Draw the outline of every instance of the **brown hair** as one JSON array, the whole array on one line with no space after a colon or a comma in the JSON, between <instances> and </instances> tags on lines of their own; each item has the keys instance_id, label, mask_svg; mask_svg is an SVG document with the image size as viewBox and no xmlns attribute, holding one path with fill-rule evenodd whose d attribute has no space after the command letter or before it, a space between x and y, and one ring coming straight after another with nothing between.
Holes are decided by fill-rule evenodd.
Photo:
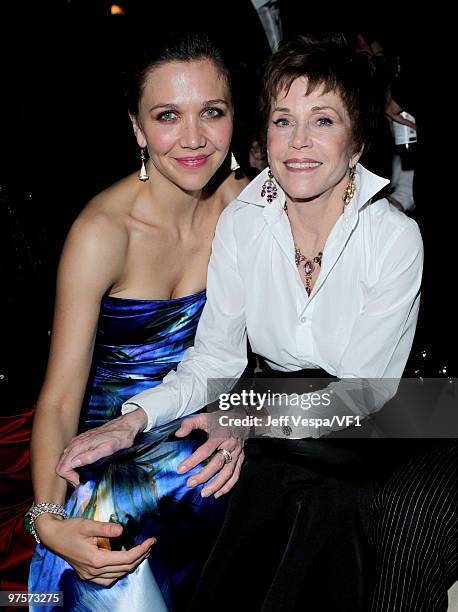
<instances>
[{"instance_id":1,"label":"brown hair","mask_svg":"<svg viewBox=\"0 0 458 612\"><path fill-rule=\"evenodd\" d=\"M133 116L137 116L139 103L142 96L148 76L154 68L172 62L189 62L201 60L208 60L213 63L219 74L224 80L230 97L229 102L232 103L231 94L231 75L220 51L209 37L199 32L189 32L183 33L179 31L171 33L167 32L153 37L153 41L147 43L141 50L135 58L134 65L130 67L127 77L126 97L129 111Z\"/></svg>"},{"instance_id":2,"label":"brown hair","mask_svg":"<svg viewBox=\"0 0 458 612\"><path fill-rule=\"evenodd\" d=\"M383 94L376 85L371 65L366 56L353 48L343 34L336 33L331 36L320 38L297 35L282 44L276 53L271 56L266 66L260 100L260 104L263 124L261 138L265 147L267 130L272 104L281 90L286 89L286 93L297 78L304 76L308 79L307 95L314 91L317 86L324 85L324 94L333 91L339 93L349 115L355 152L367 147L370 143L383 107Z\"/></svg>"}]
</instances>

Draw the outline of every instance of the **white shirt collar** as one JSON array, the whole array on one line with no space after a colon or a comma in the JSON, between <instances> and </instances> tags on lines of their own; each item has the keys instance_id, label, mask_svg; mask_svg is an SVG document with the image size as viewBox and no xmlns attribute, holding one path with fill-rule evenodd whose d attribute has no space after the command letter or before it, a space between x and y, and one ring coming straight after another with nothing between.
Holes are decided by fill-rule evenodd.
<instances>
[{"instance_id":1,"label":"white shirt collar","mask_svg":"<svg viewBox=\"0 0 458 612\"><path fill-rule=\"evenodd\" d=\"M358 163L356 167L355 179L356 189L355 195L350 202L345 208L344 214L346 218L354 217L362 207L366 204L384 187L389 184L389 180L381 177L371 172ZM285 194L281 187L277 184L277 198L268 204L266 197L261 196L261 187L267 178L268 172L268 168L266 168L254 179L250 183L240 194L237 199L250 204L271 209L268 214L272 218L279 218L283 209L285 201Z\"/></svg>"}]
</instances>

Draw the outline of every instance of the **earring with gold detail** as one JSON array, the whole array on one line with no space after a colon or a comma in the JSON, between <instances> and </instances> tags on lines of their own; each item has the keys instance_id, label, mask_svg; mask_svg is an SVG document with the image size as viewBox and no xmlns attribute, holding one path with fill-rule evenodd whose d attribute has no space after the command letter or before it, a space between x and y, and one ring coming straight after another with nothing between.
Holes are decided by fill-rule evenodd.
<instances>
[{"instance_id":1,"label":"earring with gold detail","mask_svg":"<svg viewBox=\"0 0 458 612\"><path fill-rule=\"evenodd\" d=\"M354 179L355 174L356 166L351 166L349 174L349 181L345 190L343 197L344 205L348 205L355 193L356 187Z\"/></svg>"},{"instance_id":2,"label":"earring with gold detail","mask_svg":"<svg viewBox=\"0 0 458 612\"><path fill-rule=\"evenodd\" d=\"M140 181L144 182L150 179L146 169L146 162L145 147L142 147L140 152L141 164L141 168L138 177Z\"/></svg>"}]
</instances>

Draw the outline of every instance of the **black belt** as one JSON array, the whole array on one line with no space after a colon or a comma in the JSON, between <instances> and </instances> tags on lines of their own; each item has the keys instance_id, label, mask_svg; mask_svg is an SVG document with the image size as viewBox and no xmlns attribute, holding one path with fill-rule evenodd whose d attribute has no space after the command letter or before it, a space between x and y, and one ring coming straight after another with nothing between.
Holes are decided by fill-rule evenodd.
<instances>
[{"instance_id":1,"label":"black belt","mask_svg":"<svg viewBox=\"0 0 458 612\"><path fill-rule=\"evenodd\" d=\"M257 355L262 372L256 374L257 377L264 378L304 378L308 379L333 378L337 380L337 378L321 368L311 368L294 371L290 371L286 372L273 369L267 363L263 357Z\"/></svg>"}]
</instances>

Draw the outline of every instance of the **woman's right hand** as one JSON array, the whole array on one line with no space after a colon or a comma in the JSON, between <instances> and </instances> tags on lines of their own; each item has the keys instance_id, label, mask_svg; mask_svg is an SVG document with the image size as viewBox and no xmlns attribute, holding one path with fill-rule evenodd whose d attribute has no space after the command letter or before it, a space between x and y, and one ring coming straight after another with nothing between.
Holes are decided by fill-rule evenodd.
<instances>
[{"instance_id":1,"label":"woman's right hand","mask_svg":"<svg viewBox=\"0 0 458 612\"><path fill-rule=\"evenodd\" d=\"M36 523L37 534L43 544L68 562L75 570L81 579L90 581L100 585L109 586L117 580L133 570L149 555L151 548L156 542L155 538L149 538L139 545L127 551L113 551L99 547L99 538L115 538L121 535L123 527L118 524L79 518L62 519L51 514L46 513L37 518Z\"/></svg>"},{"instance_id":2,"label":"woman's right hand","mask_svg":"<svg viewBox=\"0 0 458 612\"><path fill-rule=\"evenodd\" d=\"M79 475L75 470L75 468L91 464L104 457L109 456L119 450L132 446L135 436L147 425L147 417L145 411L140 408L131 412L109 421L103 425L89 430L73 438L63 452L56 467L56 473L75 487L79 485Z\"/></svg>"}]
</instances>

